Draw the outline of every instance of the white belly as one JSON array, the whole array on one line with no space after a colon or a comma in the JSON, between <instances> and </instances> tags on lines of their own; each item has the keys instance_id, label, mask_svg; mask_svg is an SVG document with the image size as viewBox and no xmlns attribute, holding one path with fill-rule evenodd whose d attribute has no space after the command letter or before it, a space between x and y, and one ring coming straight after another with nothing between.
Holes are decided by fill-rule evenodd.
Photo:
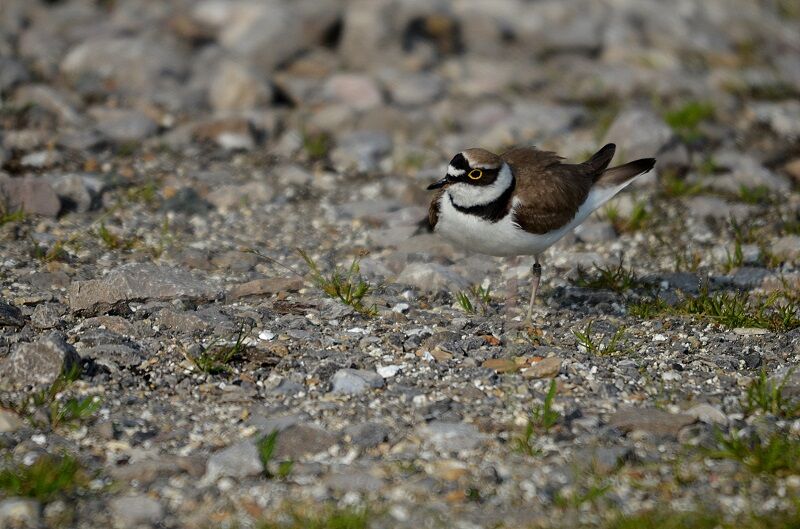
<instances>
[{"instance_id":1,"label":"white belly","mask_svg":"<svg viewBox=\"0 0 800 529\"><path fill-rule=\"evenodd\" d=\"M510 214L494 223L473 215L462 213L453 206L447 193L442 194L438 221L434 231L447 239L467 250L497 256L536 255L540 254L581 223L596 209L629 183L629 182L616 188L596 188L591 190L587 199L579 209L572 221L563 227L544 234L530 234L511 221L514 215Z\"/></svg>"}]
</instances>

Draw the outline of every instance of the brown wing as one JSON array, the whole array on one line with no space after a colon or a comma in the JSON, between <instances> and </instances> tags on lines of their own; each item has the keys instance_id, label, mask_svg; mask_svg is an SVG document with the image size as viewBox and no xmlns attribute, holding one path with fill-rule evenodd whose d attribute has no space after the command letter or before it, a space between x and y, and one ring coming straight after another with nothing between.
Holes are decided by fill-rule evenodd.
<instances>
[{"instance_id":1,"label":"brown wing","mask_svg":"<svg viewBox=\"0 0 800 529\"><path fill-rule=\"evenodd\" d=\"M583 164L561 164L562 158L551 152L538 150L532 147L513 149L501 155L502 159L509 164L516 179L516 197L520 202L515 209L514 220L522 229L531 233L542 234L559 228L571 221L586 198L595 180L605 168L613 155L613 146L607 146Z\"/></svg>"},{"instance_id":2,"label":"brown wing","mask_svg":"<svg viewBox=\"0 0 800 529\"><path fill-rule=\"evenodd\" d=\"M428 218L429 230L433 231L438 221L439 213L439 205L440 199L443 193L444 193L444 189L440 189L440 190L436 192L433 198L429 207Z\"/></svg>"}]
</instances>

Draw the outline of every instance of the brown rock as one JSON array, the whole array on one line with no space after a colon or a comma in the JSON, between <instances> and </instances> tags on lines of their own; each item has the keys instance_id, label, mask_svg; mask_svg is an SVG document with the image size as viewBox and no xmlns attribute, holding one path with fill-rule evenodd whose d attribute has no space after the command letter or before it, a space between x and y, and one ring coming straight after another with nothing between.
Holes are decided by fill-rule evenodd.
<instances>
[{"instance_id":1,"label":"brown rock","mask_svg":"<svg viewBox=\"0 0 800 529\"><path fill-rule=\"evenodd\" d=\"M500 358L495 359L489 359L483 362L482 367L492 369L500 373L511 372L517 371L520 367L514 360L510 359Z\"/></svg>"},{"instance_id":2,"label":"brown rock","mask_svg":"<svg viewBox=\"0 0 800 529\"><path fill-rule=\"evenodd\" d=\"M562 360L557 357L549 357L541 360L522 370L521 373L525 378L552 378L558 375L561 368Z\"/></svg>"},{"instance_id":3,"label":"brown rock","mask_svg":"<svg viewBox=\"0 0 800 529\"><path fill-rule=\"evenodd\" d=\"M295 459L305 456L325 451L337 442L337 437L323 429L313 425L307 424L296 424L288 427L280 432L277 439L274 455L276 460Z\"/></svg>"},{"instance_id":4,"label":"brown rock","mask_svg":"<svg viewBox=\"0 0 800 529\"><path fill-rule=\"evenodd\" d=\"M684 427L695 422L697 418L686 414L674 414L655 408L629 408L620 408L610 419L610 425L626 433L634 431L645 431L659 436L672 437L677 437L679 431Z\"/></svg>"},{"instance_id":5,"label":"brown rock","mask_svg":"<svg viewBox=\"0 0 800 529\"><path fill-rule=\"evenodd\" d=\"M297 291L303 288L306 285L303 279L294 277L284 278L267 278L254 280L234 286L228 293L227 299L233 300L249 296L253 296L270 295L282 292Z\"/></svg>"},{"instance_id":6,"label":"brown rock","mask_svg":"<svg viewBox=\"0 0 800 529\"><path fill-rule=\"evenodd\" d=\"M0 200L9 211L16 211L21 210L25 213L53 217L57 216L61 208L61 203L58 196L51 186L49 182L40 177L27 176L23 178L12 178L0 173Z\"/></svg>"}]
</instances>

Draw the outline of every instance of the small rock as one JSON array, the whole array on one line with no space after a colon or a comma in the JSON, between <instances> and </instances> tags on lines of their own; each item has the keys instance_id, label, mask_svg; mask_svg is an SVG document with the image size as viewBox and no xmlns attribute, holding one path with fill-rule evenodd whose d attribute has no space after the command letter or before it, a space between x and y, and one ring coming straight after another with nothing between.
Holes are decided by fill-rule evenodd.
<instances>
[{"instance_id":1,"label":"small rock","mask_svg":"<svg viewBox=\"0 0 800 529\"><path fill-rule=\"evenodd\" d=\"M485 435L480 433L476 427L472 424L437 421L420 426L417 430L420 437L432 445L438 450L443 451L457 451L474 449L482 443L485 439Z\"/></svg>"},{"instance_id":2,"label":"small rock","mask_svg":"<svg viewBox=\"0 0 800 529\"><path fill-rule=\"evenodd\" d=\"M12 497L6 499L0 500L0 527L9 529L18 528L23 529L28 528L32 529L40 527L40 516L41 506L36 500L25 498Z\"/></svg>"},{"instance_id":3,"label":"small rock","mask_svg":"<svg viewBox=\"0 0 800 529\"><path fill-rule=\"evenodd\" d=\"M38 329L51 329L59 326L62 322L62 317L66 311L66 307L57 303L44 303L37 305L31 317L31 324Z\"/></svg>"},{"instance_id":4,"label":"small rock","mask_svg":"<svg viewBox=\"0 0 800 529\"><path fill-rule=\"evenodd\" d=\"M246 440L231 445L211 455L207 462L205 475L202 480L206 483L213 483L222 477L231 477L237 479L259 475L264 471L256 443L252 440Z\"/></svg>"},{"instance_id":5,"label":"small rock","mask_svg":"<svg viewBox=\"0 0 800 529\"><path fill-rule=\"evenodd\" d=\"M237 285L231 288L227 295L227 298L233 300L249 296L260 296L276 294L282 292L293 292L302 289L305 285L305 281L301 278L290 277L284 278L268 278L258 279Z\"/></svg>"},{"instance_id":6,"label":"small rock","mask_svg":"<svg viewBox=\"0 0 800 529\"><path fill-rule=\"evenodd\" d=\"M354 74L344 73L342 74L336 74L327 80L323 87L323 95L326 99L349 106L355 110L365 110L379 106L382 102L382 96L380 91L375 82L368 76L361 74Z\"/></svg>"},{"instance_id":7,"label":"small rock","mask_svg":"<svg viewBox=\"0 0 800 529\"><path fill-rule=\"evenodd\" d=\"M728 423L728 418L720 409L712 405L705 403L699 404L685 411L686 415L693 417L702 422L710 424L727 425Z\"/></svg>"},{"instance_id":8,"label":"small rock","mask_svg":"<svg viewBox=\"0 0 800 529\"><path fill-rule=\"evenodd\" d=\"M469 283L467 280L456 273L450 268L436 263L422 262L414 262L408 264L395 281L400 284L407 284L428 292L435 292L441 290L458 291L469 287Z\"/></svg>"},{"instance_id":9,"label":"small rock","mask_svg":"<svg viewBox=\"0 0 800 529\"><path fill-rule=\"evenodd\" d=\"M48 181L40 177L28 176L21 178L12 178L0 173L0 197L9 211L21 210L25 213L53 217L57 216L61 208L61 203L58 196Z\"/></svg>"},{"instance_id":10,"label":"small rock","mask_svg":"<svg viewBox=\"0 0 800 529\"><path fill-rule=\"evenodd\" d=\"M0 408L0 433L7 433L16 431L25 425L24 421L16 413Z\"/></svg>"},{"instance_id":11,"label":"small rock","mask_svg":"<svg viewBox=\"0 0 800 529\"><path fill-rule=\"evenodd\" d=\"M267 82L244 64L231 60L223 60L213 77L208 94L210 104L215 111L224 112L246 110L268 103L272 97L271 89Z\"/></svg>"},{"instance_id":12,"label":"small rock","mask_svg":"<svg viewBox=\"0 0 800 529\"><path fill-rule=\"evenodd\" d=\"M336 169L341 172L353 170L360 172L367 172L379 169L380 160L392 150L392 139L387 133L378 131L366 131L362 130L343 134L338 137L336 147L331 153L331 159Z\"/></svg>"},{"instance_id":13,"label":"small rock","mask_svg":"<svg viewBox=\"0 0 800 529\"><path fill-rule=\"evenodd\" d=\"M348 427L344 430L344 434L349 437L352 443L363 448L372 448L387 440L390 432L389 428L385 424L374 422L366 422L359 424Z\"/></svg>"},{"instance_id":14,"label":"small rock","mask_svg":"<svg viewBox=\"0 0 800 529\"><path fill-rule=\"evenodd\" d=\"M214 143L223 148L229 150L250 150L256 147L254 131L252 126L248 120L241 118L232 117L207 121L197 124L193 127L192 136L196 141Z\"/></svg>"},{"instance_id":15,"label":"small rock","mask_svg":"<svg viewBox=\"0 0 800 529\"><path fill-rule=\"evenodd\" d=\"M212 209L211 204L205 200L191 187L182 187L164 201L162 205L162 210L185 214L186 215L204 215Z\"/></svg>"},{"instance_id":16,"label":"small rock","mask_svg":"<svg viewBox=\"0 0 800 529\"><path fill-rule=\"evenodd\" d=\"M331 379L332 393L339 394L348 394L353 395L362 393L372 388L381 388L384 384L383 378L376 372L366 370L352 369L351 368L338 370Z\"/></svg>"},{"instance_id":17,"label":"small rock","mask_svg":"<svg viewBox=\"0 0 800 529\"><path fill-rule=\"evenodd\" d=\"M617 239L617 234L612 224L607 221L588 221L576 227L574 231L576 236L583 242L595 243L612 241Z\"/></svg>"},{"instance_id":18,"label":"small rock","mask_svg":"<svg viewBox=\"0 0 800 529\"><path fill-rule=\"evenodd\" d=\"M561 368L562 360L557 357L549 357L543 359L540 361L533 364L529 367L521 371L522 376L526 378L532 378L536 379L541 378L552 378L558 375Z\"/></svg>"},{"instance_id":19,"label":"small rock","mask_svg":"<svg viewBox=\"0 0 800 529\"><path fill-rule=\"evenodd\" d=\"M326 477L324 480L325 485L334 490L341 492L375 493L381 489L384 483L383 480L368 473L356 470L348 470L341 472L336 472Z\"/></svg>"},{"instance_id":20,"label":"small rock","mask_svg":"<svg viewBox=\"0 0 800 529\"><path fill-rule=\"evenodd\" d=\"M626 159L630 160L656 156L670 141L674 135L672 129L657 115L648 108L632 108L623 111L616 118L605 135L605 142L611 142L616 143L618 152L624 152Z\"/></svg>"},{"instance_id":21,"label":"small rock","mask_svg":"<svg viewBox=\"0 0 800 529\"><path fill-rule=\"evenodd\" d=\"M797 261L800 257L800 236L796 235L786 235L775 240L770 247L770 250L773 255L781 259L785 259L791 261Z\"/></svg>"},{"instance_id":22,"label":"small rock","mask_svg":"<svg viewBox=\"0 0 800 529\"><path fill-rule=\"evenodd\" d=\"M422 105L429 104L436 100L443 92L444 86L442 79L437 75L430 73L413 73L409 74L402 72L386 82L392 99L399 105Z\"/></svg>"},{"instance_id":23,"label":"small rock","mask_svg":"<svg viewBox=\"0 0 800 529\"><path fill-rule=\"evenodd\" d=\"M270 202L274 196L274 191L263 182L251 182L241 185L226 185L220 186L211 191L206 198L212 204L217 208L223 211L227 211L237 209L245 205L261 205Z\"/></svg>"},{"instance_id":24,"label":"small rock","mask_svg":"<svg viewBox=\"0 0 800 529\"><path fill-rule=\"evenodd\" d=\"M520 365L512 359L502 358L492 358L484 361L481 365L481 367L492 369L500 373L513 372L520 370Z\"/></svg>"},{"instance_id":25,"label":"small rock","mask_svg":"<svg viewBox=\"0 0 800 529\"><path fill-rule=\"evenodd\" d=\"M298 423L289 426L282 430L277 439L274 455L276 460L295 459L325 451L326 451L337 442L337 436L319 427L309 424Z\"/></svg>"},{"instance_id":26,"label":"small rock","mask_svg":"<svg viewBox=\"0 0 800 529\"><path fill-rule=\"evenodd\" d=\"M0 326L22 327L25 323L20 309L13 305L4 302L0 300Z\"/></svg>"},{"instance_id":27,"label":"small rock","mask_svg":"<svg viewBox=\"0 0 800 529\"><path fill-rule=\"evenodd\" d=\"M686 414L674 414L655 408L622 408L610 417L610 425L626 433L634 431L645 431L658 436L671 437L677 437L678 432L684 427L695 422L697 418Z\"/></svg>"},{"instance_id":28,"label":"small rock","mask_svg":"<svg viewBox=\"0 0 800 529\"><path fill-rule=\"evenodd\" d=\"M155 134L158 128L157 124L148 116L142 112L130 109L114 109L95 107L89 111L96 121L97 129L105 136L117 143L139 142Z\"/></svg>"},{"instance_id":29,"label":"small rock","mask_svg":"<svg viewBox=\"0 0 800 529\"><path fill-rule=\"evenodd\" d=\"M4 378L13 386L19 387L31 385L49 385L61 374L70 370L79 363L80 359L74 348L65 341L64 336L56 332L39 339L37 342L18 344L11 354L0 363L0 370L5 374Z\"/></svg>"},{"instance_id":30,"label":"small rock","mask_svg":"<svg viewBox=\"0 0 800 529\"><path fill-rule=\"evenodd\" d=\"M162 506L159 502L149 497L141 495L128 495L114 498L109 503L109 507L116 526L122 528L127 528L142 525L152 525L162 520L164 515Z\"/></svg>"},{"instance_id":31,"label":"small rock","mask_svg":"<svg viewBox=\"0 0 800 529\"><path fill-rule=\"evenodd\" d=\"M166 301L176 299L203 300L211 300L219 297L219 289L183 270L150 264L131 263L118 267L103 278L85 281L76 281L71 284L68 291L69 306L72 311L84 311L93 313L105 311L123 302L153 300Z\"/></svg>"},{"instance_id":32,"label":"small rock","mask_svg":"<svg viewBox=\"0 0 800 529\"><path fill-rule=\"evenodd\" d=\"M59 176L54 178L52 182L52 187L61 199L64 209L83 213L92 210L99 202L99 197L103 187L103 183L99 178L89 175L72 173Z\"/></svg>"}]
</instances>

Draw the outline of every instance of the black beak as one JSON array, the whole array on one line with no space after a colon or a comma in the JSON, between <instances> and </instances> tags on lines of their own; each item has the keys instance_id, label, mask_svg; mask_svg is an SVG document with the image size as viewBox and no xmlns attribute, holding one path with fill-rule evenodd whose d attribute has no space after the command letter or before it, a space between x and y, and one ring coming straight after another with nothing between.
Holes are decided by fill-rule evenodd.
<instances>
[{"instance_id":1,"label":"black beak","mask_svg":"<svg viewBox=\"0 0 800 529\"><path fill-rule=\"evenodd\" d=\"M429 185L426 190L432 190L441 188L445 186L449 181L448 177L445 177L438 181Z\"/></svg>"}]
</instances>

